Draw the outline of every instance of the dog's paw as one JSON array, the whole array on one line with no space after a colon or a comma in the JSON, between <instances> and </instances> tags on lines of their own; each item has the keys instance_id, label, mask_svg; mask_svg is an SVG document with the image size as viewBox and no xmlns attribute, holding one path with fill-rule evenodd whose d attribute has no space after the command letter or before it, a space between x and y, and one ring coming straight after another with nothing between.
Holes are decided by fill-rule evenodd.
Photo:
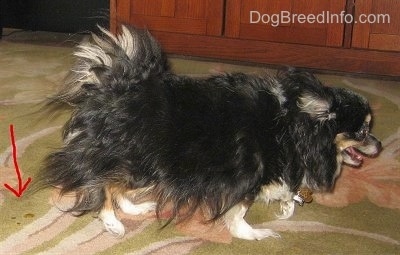
<instances>
[{"instance_id":1,"label":"dog's paw","mask_svg":"<svg viewBox=\"0 0 400 255\"><path fill-rule=\"evenodd\" d=\"M146 202L138 204L134 204L130 201L127 199L124 198L119 201L119 205L122 211L127 214L136 215L144 214L151 211L154 211L156 207L156 203L154 202Z\"/></svg>"},{"instance_id":2,"label":"dog's paw","mask_svg":"<svg viewBox=\"0 0 400 255\"><path fill-rule=\"evenodd\" d=\"M125 234L125 229L122 223L116 218L114 213L112 212L102 212L99 217L100 217L106 230L114 236L118 237L119 238L123 237Z\"/></svg>"},{"instance_id":3,"label":"dog's paw","mask_svg":"<svg viewBox=\"0 0 400 255\"><path fill-rule=\"evenodd\" d=\"M281 201L280 204L281 213L276 215L278 219L286 219L290 218L293 214L294 213L295 205L294 201Z\"/></svg>"},{"instance_id":4,"label":"dog's paw","mask_svg":"<svg viewBox=\"0 0 400 255\"><path fill-rule=\"evenodd\" d=\"M253 229L252 233L251 233L250 237L252 237L251 241L252 240L261 240L265 238L271 237L276 238L280 238L280 235L277 233L269 229Z\"/></svg>"},{"instance_id":5,"label":"dog's paw","mask_svg":"<svg viewBox=\"0 0 400 255\"><path fill-rule=\"evenodd\" d=\"M103 222L104 225L107 231L113 235L119 238L123 237L125 234L125 229L123 225L120 221L116 220L118 221L109 221Z\"/></svg>"},{"instance_id":6,"label":"dog's paw","mask_svg":"<svg viewBox=\"0 0 400 255\"><path fill-rule=\"evenodd\" d=\"M230 230L231 235L237 238L249 240L260 240L269 237L279 238L280 236L279 234L275 232L270 229L255 229L242 219L242 220L237 221L233 224L228 226L229 232Z\"/></svg>"},{"instance_id":7,"label":"dog's paw","mask_svg":"<svg viewBox=\"0 0 400 255\"><path fill-rule=\"evenodd\" d=\"M261 240L270 237L276 238L280 238L280 235L270 229L255 229L251 228L244 231L240 231L233 233L232 232L233 236L241 239L250 240Z\"/></svg>"}]
</instances>

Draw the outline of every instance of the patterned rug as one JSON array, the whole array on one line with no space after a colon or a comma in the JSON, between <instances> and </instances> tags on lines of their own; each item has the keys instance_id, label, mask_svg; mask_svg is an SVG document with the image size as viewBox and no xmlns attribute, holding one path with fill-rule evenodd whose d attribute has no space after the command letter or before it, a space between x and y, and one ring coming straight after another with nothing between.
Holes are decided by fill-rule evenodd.
<instances>
[{"instance_id":1,"label":"patterned rug","mask_svg":"<svg viewBox=\"0 0 400 255\"><path fill-rule=\"evenodd\" d=\"M269 205L257 204L251 208L246 218L251 224L270 228L280 233L282 238L272 238L259 241L247 241L231 238L223 226L204 226L194 219L186 224L176 226L172 224L162 229L160 223L150 214L136 217L120 214L127 231L123 238L118 239L105 232L101 222L93 215L77 217L62 212L54 206L54 195L52 190L45 190L33 195L18 197L3 185L7 184L19 194L29 177L33 178L45 154L60 145L60 129L68 116L68 111L58 116L44 116L37 112L43 99L54 92L72 63L71 48L17 43L3 40L0 44L0 212L1 221L0 242L0 254L210 254L400 254L400 82L357 78L350 76L318 75L326 84L350 88L368 97L375 114L373 133L383 141L384 149L379 158L365 160L361 169L344 168L332 194L314 196L314 201L302 207L297 207L294 216L288 220L276 220L274 215L279 210L276 204ZM263 68L179 59L173 59L172 66L178 73L200 76L223 71L240 71L248 73L264 72ZM15 142L13 148L10 130L11 123ZM19 175L15 164L18 163Z\"/></svg>"}]
</instances>

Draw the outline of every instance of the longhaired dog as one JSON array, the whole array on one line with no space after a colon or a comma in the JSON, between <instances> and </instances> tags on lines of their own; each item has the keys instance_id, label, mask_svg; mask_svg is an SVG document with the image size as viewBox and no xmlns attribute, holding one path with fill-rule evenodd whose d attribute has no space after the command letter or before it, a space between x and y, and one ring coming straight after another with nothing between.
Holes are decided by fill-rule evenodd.
<instances>
[{"instance_id":1,"label":"longhaired dog","mask_svg":"<svg viewBox=\"0 0 400 255\"><path fill-rule=\"evenodd\" d=\"M100 35L93 35L90 41L79 45L75 54L77 61L64 85L58 93L50 98L50 105L68 105L73 108L71 116L64 128L62 147L48 155L41 176L41 183L60 188L62 195L72 192L76 194L75 204L68 211L80 213L97 212L106 229L115 235L122 236L126 230L113 210L120 208L125 214L140 214L154 210L158 216L167 205L172 208L171 219L179 220L186 219L199 209L209 221L223 220L233 237L252 240L279 236L270 229L254 229L243 218L254 201L280 201L282 219L291 217L295 206L294 198L299 189L305 187L315 192L326 192L332 189L343 163L359 167L364 156L374 156L381 150L381 143L370 132L372 116L367 99L346 89L326 87L312 74L291 69L273 77L266 75L250 75L239 73L215 75L208 78L194 78L176 75L170 70L166 56L149 32L122 26L120 35L115 36L102 28ZM151 197L151 201L142 201L145 196Z\"/></svg>"}]
</instances>

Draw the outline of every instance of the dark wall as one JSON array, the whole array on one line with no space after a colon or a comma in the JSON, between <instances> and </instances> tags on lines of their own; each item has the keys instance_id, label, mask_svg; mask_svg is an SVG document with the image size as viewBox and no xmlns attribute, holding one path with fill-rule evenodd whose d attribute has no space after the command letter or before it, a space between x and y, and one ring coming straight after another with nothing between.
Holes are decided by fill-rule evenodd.
<instances>
[{"instance_id":1,"label":"dark wall","mask_svg":"<svg viewBox=\"0 0 400 255\"><path fill-rule=\"evenodd\" d=\"M109 0L1 0L1 19L4 27L17 28L32 30L36 30L60 32L83 32L89 30L93 30L97 23L108 28L109 8Z\"/></svg>"}]
</instances>

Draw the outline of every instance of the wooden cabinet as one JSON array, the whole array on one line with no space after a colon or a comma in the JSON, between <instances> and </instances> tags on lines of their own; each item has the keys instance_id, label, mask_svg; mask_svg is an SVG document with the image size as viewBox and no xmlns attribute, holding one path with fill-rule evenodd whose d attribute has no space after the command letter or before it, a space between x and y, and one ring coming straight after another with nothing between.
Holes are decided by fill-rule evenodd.
<instances>
[{"instance_id":1,"label":"wooden cabinet","mask_svg":"<svg viewBox=\"0 0 400 255\"><path fill-rule=\"evenodd\" d=\"M324 1L318 1L317 5L315 1L305 0L228 0L226 8L226 36L235 38L290 43L327 46L335 46L339 47L343 45L344 24L323 22L330 13L340 13L345 10L346 0Z\"/></svg>"},{"instance_id":2,"label":"wooden cabinet","mask_svg":"<svg viewBox=\"0 0 400 255\"><path fill-rule=\"evenodd\" d=\"M357 0L355 3L355 20L357 21L354 25L352 41L352 47L359 48L394 51L400 51L400 0ZM371 22L364 22L369 20Z\"/></svg>"},{"instance_id":3,"label":"wooden cabinet","mask_svg":"<svg viewBox=\"0 0 400 255\"><path fill-rule=\"evenodd\" d=\"M130 24L149 29L161 43L164 49L169 53L220 59L290 66L338 71L385 75L400 77L400 0L260 0L110 0L110 19L112 32L116 32L119 24ZM359 23L360 16L369 15L384 14L390 16L390 23ZM298 16L285 23L271 24L273 15L283 13ZM325 15L325 21L318 20L313 22L306 21L298 15ZM340 14L353 17L353 22L345 22ZM254 21L260 19L259 23Z\"/></svg>"},{"instance_id":4,"label":"wooden cabinet","mask_svg":"<svg viewBox=\"0 0 400 255\"><path fill-rule=\"evenodd\" d=\"M122 0L120 1L111 1L111 5L116 11L117 21L125 23L134 24L140 27L144 27L150 30L157 31L203 35L222 35L223 11L224 0L160 0Z\"/></svg>"}]
</instances>

